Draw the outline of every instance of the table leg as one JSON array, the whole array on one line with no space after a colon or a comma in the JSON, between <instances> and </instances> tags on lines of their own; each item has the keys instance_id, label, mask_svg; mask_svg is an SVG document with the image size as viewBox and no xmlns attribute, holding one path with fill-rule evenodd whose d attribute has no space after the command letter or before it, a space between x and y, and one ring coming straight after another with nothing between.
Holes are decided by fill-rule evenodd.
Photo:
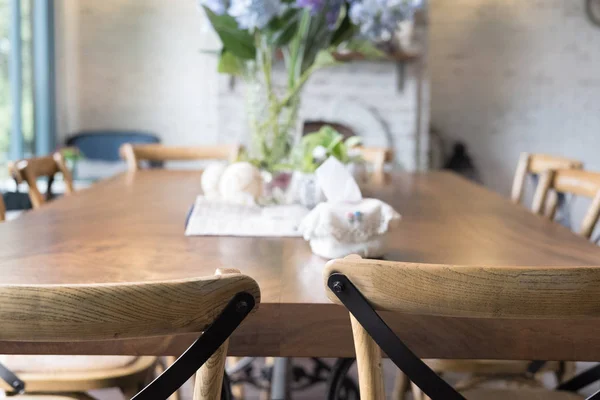
<instances>
[{"instance_id":1,"label":"table leg","mask_svg":"<svg viewBox=\"0 0 600 400\"><path fill-rule=\"evenodd\" d=\"M290 387L289 383L291 378L291 359L287 358L277 357L274 359L271 383L271 400L288 400L291 398L289 389Z\"/></svg>"}]
</instances>

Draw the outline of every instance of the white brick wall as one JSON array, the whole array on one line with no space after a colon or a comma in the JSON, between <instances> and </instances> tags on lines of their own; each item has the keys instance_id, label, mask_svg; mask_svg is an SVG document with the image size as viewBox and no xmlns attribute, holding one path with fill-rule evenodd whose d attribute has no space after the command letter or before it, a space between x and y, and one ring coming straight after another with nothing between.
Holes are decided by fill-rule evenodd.
<instances>
[{"instance_id":1,"label":"white brick wall","mask_svg":"<svg viewBox=\"0 0 600 400\"><path fill-rule=\"evenodd\" d=\"M467 143L486 185L504 194L508 194L516 162L521 151L552 153L582 159L590 169L600 170L600 59L600 30L587 20L583 9L585 1L573 0L430 0L430 39L429 60L432 90L431 118L433 126L449 138L463 140Z\"/></svg>"}]
</instances>

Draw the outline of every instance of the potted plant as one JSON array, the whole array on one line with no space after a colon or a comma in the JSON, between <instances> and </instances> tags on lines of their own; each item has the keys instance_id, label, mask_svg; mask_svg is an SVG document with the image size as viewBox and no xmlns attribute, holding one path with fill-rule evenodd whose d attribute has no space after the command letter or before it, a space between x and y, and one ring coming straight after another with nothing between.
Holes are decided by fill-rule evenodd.
<instances>
[{"instance_id":1,"label":"potted plant","mask_svg":"<svg viewBox=\"0 0 600 400\"><path fill-rule=\"evenodd\" d=\"M328 157L334 157L344 164L349 166L363 161L357 147L362 142L358 136L353 136L346 139L331 126L325 125L319 131L305 135L293 149L291 155L291 166L294 171L289 193L293 200L310 208L324 200L322 192L317 183L314 172Z\"/></svg>"}]
</instances>

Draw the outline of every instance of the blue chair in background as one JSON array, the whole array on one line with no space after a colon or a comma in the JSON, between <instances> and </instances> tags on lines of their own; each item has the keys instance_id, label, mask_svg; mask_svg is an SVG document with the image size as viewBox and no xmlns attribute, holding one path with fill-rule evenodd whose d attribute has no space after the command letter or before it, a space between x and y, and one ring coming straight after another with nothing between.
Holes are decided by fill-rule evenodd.
<instances>
[{"instance_id":1,"label":"blue chair in background","mask_svg":"<svg viewBox=\"0 0 600 400\"><path fill-rule=\"evenodd\" d=\"M139 144L149 144L160 143L160 139L156 135L146 132L106 130L95 130L93 131L82 131L70 137L66 140L66 146L74 147L78 149L85 158L91 160L114 161L120 161L119 149L121 145L126 143Z\"/></svg>"},{"instance_id":2,"label":"blue chair in background","mask_svg":"<svg viewBox=\"0 0 600 400\"><path fill-rule=\"evenodd\" d=\"M76 148L84 158L76 160L70 167L72 171L75 181L84 182L92 182L110 177L122 172L126 171L127 167L125 162L121 159L119 151L120 147L126 143L137 144L155 144L160 143L160 139L155 135L147 132L131 131L103 130L94 130L90 131L82 131L68 138L65 142L65 146ZM161 167L160 163L151 167Z\"/></svg>"}]
</instances>

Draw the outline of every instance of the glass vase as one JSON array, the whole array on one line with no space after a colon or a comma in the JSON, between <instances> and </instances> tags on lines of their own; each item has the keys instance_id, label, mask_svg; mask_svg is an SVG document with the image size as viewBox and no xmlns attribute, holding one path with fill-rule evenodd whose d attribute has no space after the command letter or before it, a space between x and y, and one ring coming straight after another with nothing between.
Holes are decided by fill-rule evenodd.
<instances>
[{"instance_id":1,"label":"glass vase","mask_svg":"<svg viewBox=\"0 0 600 400\"><path fill-rule=\"evenodd\" d=\"M272 173L284 170L289 170L289 158L291 150L302 134L299 114L301 91L292 92L284 85L278 85L272 81L266 82L264 73L258 69L245 83L246 109L250 142L248 148L248 157L262 169Z\"/></svg>"}]
</instances>

